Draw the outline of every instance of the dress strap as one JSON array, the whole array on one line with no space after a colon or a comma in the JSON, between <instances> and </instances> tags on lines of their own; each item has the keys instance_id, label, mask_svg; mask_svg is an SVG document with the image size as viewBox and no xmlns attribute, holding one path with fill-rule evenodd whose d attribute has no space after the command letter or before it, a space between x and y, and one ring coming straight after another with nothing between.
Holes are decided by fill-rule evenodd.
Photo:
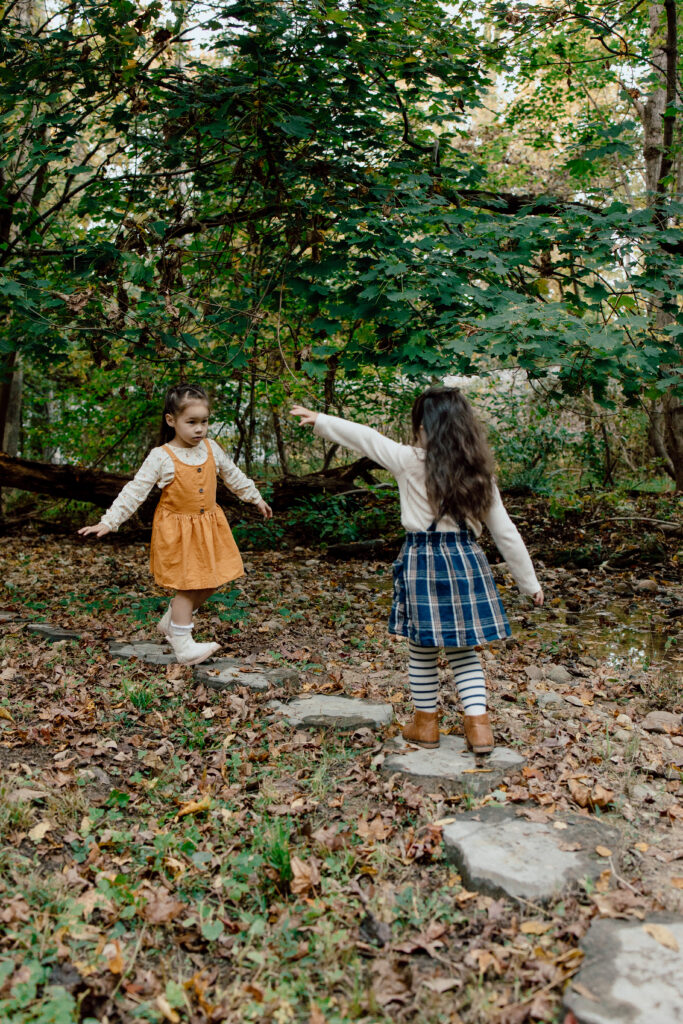
<instances>
[{"instance_id":1,"label":"dress strap","mask_svg":"<svg viewBox=\"0 0 683 1024\"><path fill-rule=\"evenodd\" d=\"M432 532L436 530L437 524L437 519L433 520L429 527L427 528L427 532Z\"/></svg>"}]
</instances>

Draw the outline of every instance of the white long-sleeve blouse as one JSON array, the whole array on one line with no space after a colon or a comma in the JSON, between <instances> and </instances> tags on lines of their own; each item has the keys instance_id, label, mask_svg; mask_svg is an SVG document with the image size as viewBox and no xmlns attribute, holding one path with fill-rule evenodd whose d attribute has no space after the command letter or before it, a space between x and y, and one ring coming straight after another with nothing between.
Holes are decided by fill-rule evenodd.
<instances>
[{"instance_id":1,"label":"white long-sleeve blouse","mask_svg":"<svg viewBox=\"0 0 683 1024\"><path fill-rule=\"evenodd\" d=\"M164 447L157 447L150 452L133 479L125 486L100 521L114 531L136 512L148 496L155 484L162 489L171 483L175 475L173 459ZM256 503L262 500L262 496L252 480L239 469L234 462L214 440L209 440L217 471L230 491L245 502ZM192 448L173 447L175 457L187 465L200 467L208 457L204 443Z\"/></svg>"},{"instance_id":2,"label":"white long-sleeve blouse","mask_svg":"<svg viewBox=\"0 0 683 1024\"><path fill-rule=\"evenodd\" d=\"M425 452L423 448L397 443L370 427L325 414L319 413L314 428L315 434L351 449L372 459L395 477L399 488L402 526L408 531L426 531L434 520L434 514L427 497L424 464ZM526 595L534 595L541 589L529 554L519 533L504 507L498 489L494 488L493 501L483 519L502 557L505 561L521 592ZM456 522L445 516L435 525L438 532L458 529ZM482 523L468 519L467 524L477 538L482 533Z\"/></svg>"}]
</instances>

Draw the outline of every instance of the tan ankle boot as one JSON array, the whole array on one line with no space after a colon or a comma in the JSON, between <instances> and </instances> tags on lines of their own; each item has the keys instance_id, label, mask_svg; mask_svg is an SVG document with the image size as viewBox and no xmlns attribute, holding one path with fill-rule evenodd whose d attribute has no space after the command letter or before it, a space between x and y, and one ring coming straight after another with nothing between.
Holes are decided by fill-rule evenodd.
<instances>
[{"instance_id":1,"label":"tan ankle boot","mask_svg":"<svg viewBox=\"0 0 683 1024\"><path fill-rule=\"evenodd\" d=\"M403 738L412 743L427 748L435 748L439 746L439 725L437 712L430 713L416 710L412 721L406 724L402 731Z\"/></svg>"},{"instance_id":2,"label":"tan ankle boot","mask_svg":"<svg viewBox=\"0 0 683 1024\"><path fill-rule=\"evenodd\" d=\"M465 737L468 749L476 754L489 754L493 751L495 743L490 724L488 713L477 715L464 715L464 727Z\"/></svg>"}]
</instances>

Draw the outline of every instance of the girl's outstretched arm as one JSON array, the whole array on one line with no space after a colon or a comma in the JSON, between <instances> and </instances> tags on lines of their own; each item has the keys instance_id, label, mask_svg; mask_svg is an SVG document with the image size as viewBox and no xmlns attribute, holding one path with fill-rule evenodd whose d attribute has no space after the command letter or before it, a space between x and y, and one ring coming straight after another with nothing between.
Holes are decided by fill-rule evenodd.
<instances>
[{"instance_id":1,"label":"girl's outstretched arm","mask_svg":"<svg viewBox=\"0 0 683 1024\"><path fill-rule=\"evenodd\" d=\"M118 529L121 524L131 517L145 500L154 486L161 478L161 471L163 456L158 448L150 453L132 480L125 485L113 503L97 524L80 529L78 533L84 536L93 534L99 538L114 530Z\"/></svg>"},{"instance_id":2,"label":"girl's outstretched arm","mask_svg":"<svg viewBox=\"0 0 683 1024\"><path fill-rule=\"evenodd\" d=\"M395 476L399 474L405 469L406 457L412 455L413 449L392 440L371 427L338 417L316 412L305 407L297 405L291 409L291 414L299 418L301 426L313 425L316 434L368 457Z\"/></svg>"}]
</instances>

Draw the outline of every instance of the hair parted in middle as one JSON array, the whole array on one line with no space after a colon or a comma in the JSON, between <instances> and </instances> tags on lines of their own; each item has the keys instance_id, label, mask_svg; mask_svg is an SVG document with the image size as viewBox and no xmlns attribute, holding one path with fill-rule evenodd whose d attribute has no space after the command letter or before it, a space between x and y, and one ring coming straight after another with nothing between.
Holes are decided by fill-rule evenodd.
<instances>
[{"instance_id":1,"label":"hair parted in middle","mask_svg":"<svg viewBox=\"0 0 683 1024\"><path fill-rule=\"evenodd\" d=\"M446 515L462 523L466 517L481 521L491 504L494 488L493 478L494 460L484 429L476 417L472 406L458 388L434 387L427 390L415 400L412 410L413 443L422 443L425 447L425 471L427 496L437 521Z\"/></svg>"},{"instance_id":2,"label":"hair parted in middle","mask_svg":"<svg viewBox=\"0 0 683 1024\"><path fill-rule=\"evenodd\" d=\"M166 414L177 416L190 402L204 402L210 409L210 401L208 395L204 389L196 385L181 383L169 389L166 393L160 426L159 445L162 446L174 438L175 430L166 422Z\"/></svg>"}]
</instances>

